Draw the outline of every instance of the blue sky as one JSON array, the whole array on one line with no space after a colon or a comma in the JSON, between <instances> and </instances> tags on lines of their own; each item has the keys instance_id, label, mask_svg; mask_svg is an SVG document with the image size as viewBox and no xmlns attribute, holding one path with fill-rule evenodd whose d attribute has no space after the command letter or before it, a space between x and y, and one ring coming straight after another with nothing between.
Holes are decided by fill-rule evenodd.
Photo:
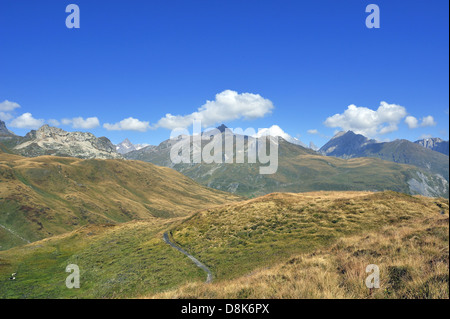
<instances>
[{"instance_id":1,"label":"blue sky","mask_svg":"<svg viewBox=\"0 0 450 319\"><path fill-rule=\"evenodd\" d=\"M186 116L196 111L209 100L209 121L214 122L213 110L218 110L228 127L261 128L277 125L294 137L321 146L338 130L356 128L381 140L404 138L415 140L425 135L449 138L448 106L449 102L449 1L354 0L338 1L218 1L214 0L194 1L88 1L84 0L58 1L2 0L0 6L0 104L0 115L14 132L23 136L35 124L55 119L63 129L89 131L98 136L108 136L115 144L127 137L133 142L156 144L170 137L170 130L158 122L168 114ZM66 5L76 3L81 11L81 29L69 29L65 27ZM371 2L380 7L381 28L367 29L365 7ZM62 119L98 118L85 124L86 129L73 128L75 122ZM223 91L237 93L228 103L213 100ZM129 125L113 125L131 117L137 120ZM110 130L116 128L138 128L142 130ZM255 110L252 116L246 116L250 108ZM356 106L344 114L350 104ZM378 110L383 100L386 106Z\"/></svg>"}]
</instances>

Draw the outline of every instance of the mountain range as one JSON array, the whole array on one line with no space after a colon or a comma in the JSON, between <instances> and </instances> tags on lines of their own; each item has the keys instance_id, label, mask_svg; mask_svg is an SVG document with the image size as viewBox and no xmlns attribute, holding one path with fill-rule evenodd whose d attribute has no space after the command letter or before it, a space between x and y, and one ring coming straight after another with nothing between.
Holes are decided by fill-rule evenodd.
<instances>
[{"instance_id":1,"label":"mountain range","mask_svg":"<svg viewBox=\"0 0 450 319\"><path fill-rule=\"evenodd\" d=\"M36 131L32 131L24 137L13 136L3 123L2 130L4 136L0 142L10 147L2 147L3 152L9 152L28 157L48 155L83 158L138 160L172 168L205 186L249 197L258 196L277 191L300 192L322 190L364 190L380 191L388 189L406 193L448 197L449 161L448 156L407 140L399 140L381 143L350 131L338 133L318 151L305 147L303 143L292 143L280 137L282 129L273 126L263 135L270 134L278 135L279 157L279 166L277 172L271 175L259 175L258 164L218 164L214 163L174 164L170 158L170 151L176 140L166 140L156 146L133 145L128 139L115 146L105 137L98 138L90 133L69 132L46 125ZM249 147L256 147L256 136L245 136L245 153ZM218 129L224 137L224 144L226 125L221 125ZM203 146L209 142L203 141Z\"/></svg>"},{"instance_id":2,"label":"mountain range","mask_svg":"<svg viewBox=\"0 0 450 319\"><path fill-rule=\"evenodd\" d=\"M170 158L170 150L177 140L166 140L159 145L145 148L125 154L125 158L150 162L157 165L170 167L206 186L246 196L254 197L277 191L298 192L321 190L369 190L378 191L388 189L407 193L448 197L448 156L432 151L410 142L406 146L407 151L412 145L412 151L403 153L411 157L410 162L397 160L397 149L390 144L386 147L386 151L379 154L370 153L374 156L356 156L354 152L368 145L379 145L373 140L369 140L352 132L338 134L332 139L334 151L325 156L311 149L290 143L279 137L279 167L277 173L270 175L260 175L256 164L236 164L232 165L211 163L185 164L173 164ZM256 138L245 136L245 147L256 143ZM342 149L343 158L336 158L337 152ZM223 136L223 141L227 140L223 130L219 130ZM426 156L424 160L420 160L420 156ZM390 150L390 156L384 155Z\"/></svg>"}]
</instances>

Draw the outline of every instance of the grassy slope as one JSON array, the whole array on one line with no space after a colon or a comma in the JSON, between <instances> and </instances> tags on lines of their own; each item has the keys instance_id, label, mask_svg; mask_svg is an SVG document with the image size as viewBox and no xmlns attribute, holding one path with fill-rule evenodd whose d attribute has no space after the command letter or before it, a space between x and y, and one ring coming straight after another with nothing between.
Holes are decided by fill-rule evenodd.
<instances>
[{"instance_id":1,"label":"grassy slope","mask_svg":"<svg viewBox=\"0 0 450 319\"><path fill-rule=\"evenodd\" d=\"M434 199L405 195L392 192L374 193L344 192L320 192L300 194L271 194L255 199L199 212L171 231L173 239L209 267L217 279L227 279L246 274L256 268L270 265L297 253L308 252L332 244L337 238L378 229L385 225L399 225L405 220L439 213L442 206L448 212L448 201L441 199Z\"/></svg>"},{"instance_id":2,"label":"grassy slope","mask_svg":"<svg viewBox=\"0 0 450 319\"><path fill-rule=\"evenodd\" d=\"M70 231L86 224L115 223L144 219L154 216L166 218L186 215L191 211L239 199L238 197L202 186L174 170L144 162L117 160L85 160L45 156L31 159L9 154L0 153L0 224L12 230L29 241L33 241ZM3 229L0 232L0 249L6 249L16 245L18 240Z\"/></svg>"},{"instance_id":3,"label":"grassy slope","mask_svg":"<svg viewBox=\"0 0 450 319\"><path fill-rule=\"evenodd\" d=\"M180 222L176 219L166 220L155 218L147 221L131 222L119 225L99 226L90 225L73 232L6 251L0 253L0 298L98 298L133 297L147 293L153 293L178 286L183 283L204 280L204 273L187 258L163 242L161 232L174 223ZM67 289L65 285L66 276L70 275L64 271L68 264L76 264L80 267L81 289ZM15 281L9 280L9 276L14 272L18 273Z\"/></svg>"},{"instance_id":4,"label":"grassy slope","mask_svg":"<svg viewBox=\"0 0 450 319\"><path fill-rule=\"evenodd\" d=\"M257 165L241 164L230 166L226 164L204 164L190 168L179 170L184 174L205 185L219 189L227 190L226 186L233 183L239 183L236 193L248 196L262 195L268 193L277 191L290 192L303 192L319 190L340 190L373 191L393 190L399 192L409 193L408 180L416 178L417 167L402 165L374 158L367 158L343 159L313 155L301 155L293 157L281 157L277 173L273 175L259 175ZM442 190L441 196L448 196L448 191ZM214 175L205 173L215 168ZM439 181L435 180L438 186Z\"/></svg>"},{"instance_id":5,"label":"grassy slope","mask_svg":"<svg viewBox=\"0 0 450 319\"><path fill-rule=\"evenodd\" d=\"M448 233L430 222L442 210L448 215L448 200L416 197L390 192L378 193L344 192L318 192L302 194L273 194L239 203L225 205L198 212L190 217L166 219L156 218L117 225L103 226L87 226L78 231L0 252L0 297L21 298L49 297L56 298L84 298L89 297L104 298L144 296L170 293L189 296L199 291L198 297L228 296L241 298L252 296L252 290L224 288L231 279L239 287L238 283L251 273L266 275L265 271L275 270L264 278L269 282L273 279L274 287L268 289L255 283L255 294L273 294L277 285L287 287L301 283L300 279L312 272L322 269L331 271L330 276L335 276L332 263L314 268L314 257L310 263L289 262L294 254L306 257L311 253L322 254L324 259L331 251L344 267L352 267L345 264L347 255L356 254L367 246L356 247L357 239L380 231L387 227L393 230L412 225L427 230L426 237L435 240L436 245L416 247L424 259L430 256L445 260L445 249L438 255L443 241L448 248ZM189 252L210 267L217 283L209 290L202 285L206 275L186 257L162 241L162 232L171 230L173 239ZM82 289L70 290L65 287L65 267L72 263L80 265ZM396 260L394 248L408 244L397 242L378 244L385 258ZM303 267L286 276L275 272L284 264L299 264ZM416 263L407 264L413 273L420 273ZM16 282L8 279L13 271L18 273ZM339 239L348 240L350 244L337 246ZM222 294L216 291L224 287ZM441 264L438 269L440 274L442 270ZM193 290L183 290L193 286ZM349 285L349 291L355 287Z\"/></svg>"},{"instance_id":6,"label":"grassy slope","mask_svg":"<svg viewBox=\"0 0 450 319\"><path fill-rule=\"evenodd\" d=\"M421 217L403 221L401 225L387 225L376 231L370 231L364 234L341 238L328 247L309 253L294 255L286 261L267 268L261 268L236 279L220 281L209 285L198 283L189 283L179 288L147 296L149 298L259 298L402 298L426 298L449 299L449 217L433 214L427 217ZM368 275L365 271L368 264L377 264L380 270L380 289L368 290L364 283Z\"/></svg>"}]
</instances>

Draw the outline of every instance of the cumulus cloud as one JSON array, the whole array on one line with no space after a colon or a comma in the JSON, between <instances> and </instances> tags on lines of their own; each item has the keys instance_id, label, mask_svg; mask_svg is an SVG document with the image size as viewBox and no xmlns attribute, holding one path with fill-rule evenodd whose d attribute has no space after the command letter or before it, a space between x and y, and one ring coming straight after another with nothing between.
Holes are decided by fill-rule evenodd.
<instances>
[{"instance_id":1,"label":"cumulus cloud","mask_svg":"<svg viewBox=\"0 0 450 319\"><path fill-rule=\"evenodd\" d=\"M132 117L129 117L119 122L114 124L106 123L102 126L106 129L112 131L121 131L125 130L134 131L144 132L151 128L149 122L143 121L141 121Z\"/></svg>"},{"instance_id":2,"label":"cumulus cloud","mask_svg":"<svg viewBox=\"0 0 450 319\"><path fill-rule=\"evenodd\" d=\"M12 127L19 128L36 129L40 127L46 122L42 119L34 119L31 113L25 113L20 116L14 119L9 125Z\"/></svg>"},{"instance_id":3,"label":"cumulus cloud","mask_svg":"<svg viewBox=\"0 0 450 319\"><path fill-rule=\"evenodd\" d=\"M433 116L429 115L430 116L427 116L423 118L422 119L421 126L423 127L434 126L436 125L436 121L435 123Z\"/></svg>"},{"instance_id":4,"label":"cumulus cloud","mask_svg":"<svg viewBox=\"0 0 450 319\"><path fill-rule=\"evenodd\" d=\"M436 124L435 120L434 120L433 116L430 115L423 118L422 118L420 123L419 125L419 120L413 116L408 116L405 118L405 122L411 130L419 127L424 127L435 126Z\"/></svg>"},{"instance_id":5,"label":"cumulus cloud","mask_svg":"<svg viewBox=\"0 0 450 319\"><path fill-rule=\"evenodd\" d=\"M217 94L214 101L208 101L195 112L187 115L177 115L167 114L157 122L156 127L160 127L169 129L182 128L186 128L190 126L194 120L200 120L203 127L208 127L223 122L240 119L254 119L263 117L271 112L274 107L271 101L262 97L258 94L246 93L240 93L230 90L226 90Z\"/></svg>"},{"instance_id":6,"label":"cumulus cloud","mask_svg":"<svg viewBox=\"0 0 450 319\"><path fill-rule=\"evenodd\" d=\"M0 120L5 121L7 121L13 118L13 115L9 113L5 112L0 112Z\"/></svg>"},{"instance_id":7,"label":"cumulus cloud","mask_svg":"<svg viewBox=\"0 0 450 319\"><path fill-rule=\"evenodd\" d=\"M340 128L346 131L350 130L356 133L371 137L388 133L398 130L397 124L407 115L406 109L402 106L394 104L389 104L383 101L376 111L365 107L358 107L355 105L349 105L343 114L336 114L327 118L324 124L329 127Z\"/></svg>"},{"instance_id":8,"label":"cumulus cloud","mask_svg":"<svg viewBox=\"0 0 450 319\"><path fill-rule=\"evenodd\" d=\"M84 119L85 118L79 117L75 117L77 118L67 119L62 119L62 124L66 125L70 125L75 129L92 129L97 127L100 125L99 121L97 117L92 117Z\"/></svg>"},{"instance_id":9,"label":"cumulus cloud","mask_svg":"<svg viewBox=\"0 0 450 319\"><path fill-rule=\"evenodd\" d=\"M299 145L306 147L306 145L298 139L290 135L283 130L277 125L274 125L269 128L267 128L259 129L258 132L252 137L258 138L264 136L282 137L285 140L291 143Z\"/></svg>"},{"instance_id":10,"label":"cumulus cloud","mask_svg":"<svg viewBox=\"0 0 450 319\"><path fill-rule=\"evenodd\" d=\"M20 105L17 103L6 100L0 103L0 111L6 112L10 112L16 109L16 108L20 108Z\"/></svg>"},{"instance_id":11,"label":"cumulus cloud","mask_svg":"<svg viewBox=\"0 0 450 319\"><path fill-rule=\"evenodd\" d=\"M418 122L417 118L416 118L413 116L408 116L405 118L405 122L411 130L412 129L419 127Z\"/></svg>"},{"instance_id":12,"label":"cumulus cloud","mask_svg":"<svg viewBox=\"0 0 450 319\"><path fill-rule=\"evenodd\" d=\"M18 103L6 100L2 102L0 102L0 120L7 121L13 118L14 117L11 113L16 109L21 107L20 106Z\"/></svg>"},{"instance_id":13,"label":"cumulus cloud","mask_svg":"<svg viewBox=\"0 0 450 319\"><path fill-rule=\"evenodd\" d=\"M311 129L307 131L308 134L315 135L319 134L319 131L316 129Z\"/></svg>"},{"instance_id":14,"label":"cumulus cloud","mask_svg":"<svg viewBox=\"0 0 450 319\"><path fill-rule=\"evenodd\" d=\"M49 124L53 126L59 126L60 124L60 122L58 120L54 119L50 119L46 122Z\"/></svg>"}]
</instances>

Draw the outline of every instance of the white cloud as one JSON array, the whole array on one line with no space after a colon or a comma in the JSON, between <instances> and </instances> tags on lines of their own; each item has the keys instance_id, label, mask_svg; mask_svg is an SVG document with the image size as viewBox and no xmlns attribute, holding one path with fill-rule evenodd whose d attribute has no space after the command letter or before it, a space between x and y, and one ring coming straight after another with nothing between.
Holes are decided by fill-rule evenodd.
<instances>
[{"instance_id":1,"label":"white cloud","mask_svg":"<svg viewBox=\"0 0 450 319\"><path fill-rule=\"evenodd\" d=\"M6 112L10 112L16 109L16 108L20 108L20 105L17 103L6 100L0 103L0 111Z\"/></svg>"},{"instance_id":2,"label":"white cloud","mask_svg":"<svg viewBox=\"0 0 450 319\"><path fill-rule=\"evenodd\" d=\"M55 126L59 126L60 124L60 122L58 120L54 119L50 119L47 121L50 125Z\"/></svg>"},{"instance_id":3,"label":"white cloud","mask_svg":"<svg viewBox=\"0 0 450 319\"><path fill-rule=\"evenodd\" d=\"M419 120L413 116L407 116L405 120L405 122L411 130L419 127L425 127L434 126L436 125L436 121L435 123L433 116L429 115L421 119L421 122L419 126Z\"/></svg>"},{"instance_id":4,"label":"white cloud","mask_svg":"<svg viewBox=\"0 0 450 319\"><path fill-rule=\"evenodd\" d=\"M422 119L421 126L424 127L432 126L436 126L436 122L434 120L433 116L429 115L430 116L427 116L423 118Z\"/></svg>"},{"instance_id":5,"label":"white cloud","mask_svg":"<svg viewBox=\"0 0 450 319\"><path fill-rule=\"evenodd\" d=\"M225 90L215 96L215 101L208 101L195 112L184 116L168 114L157 122L156 127L161 127L169 129L182 128L186 128L193 124L193 120L200 120L203 127L208 127L223 122L239 119L254 119L263 117L271 112L274 107L271 101L262 97L258 94L246 93L239 94L235 91L229 90Z\"/></svg>"},{"instance_id":6,"label":"white cloud","mask_svg":"<svg viewBox=\"0 0 450 319\"><path fill-rule=\"evenodd\" d=\"M62 124L66 125L70 125L73 127L71 128L80 129L91 129L99 126L100 125L99 121L97 117L92 117L84 119L81 117L75 117L77 118L67 119L62 119Z\"/></svg>"},{"instance_id":7,"label":"white cloud","mask_svg":"<svg viewBox=\"0 0 450 319\"><path fill-rule=\"evenodd\" d=\"M430 134L422 134L419 138L419 140L431 138L434 137Z\"/></svg>"},{"instance_id":8,"label":"white cloud","mask_svg":"<svg viewBox=\"0 0 450 319\"><path fill-rule=\"evenodd\" d=\"M416 118L413 116L408 116L405 118L405 122L411 130L412 129L419 127L418 126L418 122L417 118Z\"/></svg>"},{"instance_id":9,"label":"white cloud","mask_svg":"<svg viewBox=\"0 0 450 319\"><path fill-rule=\"evenodd\" d=\"M0 112L0 120L5 121L7 121L13 118L13 115L9 113L5 112Z\"/></svg>"},{"instance_id":10,"label":"white cloud","mask_svg":"<svg viewBox=\"0 0 450 319\"><path fill-rule=\"evenodd\" d=\"M252 137L260 138L258 137L265 136L281 137L285 140L291 143L307 147L305 144L298 139L294 137L293 137L284 131L277 125L274 125L269 128L267 128L259 129L258 132Z\"/></svg>"},{"instance_id":11,"label":"white cloud","mask_svg":"<svg viewBox=\"0 0 450 319\"><path fill-rule=\"evenodd\" d=\"M389 125L385 126L380 129L379 134L384 135L382 134L387 134L398 130L398 126L394 123L390 123Z\"/></svg>"},{"instance_id":12,"label":"white cloud","mask_svg":"<svg viewBox=\"0 0 450 319\"><path fill-rule=\"evenodd\" d=\"M385 102L381 102L377 110L373 110L365 107L358 107L355 105L349 105L343 114L336 114L327 118L324 124L329 127L340 128L346 131L350 130L356 133L366 135L364 136L373 137L380 134L385 134L398 130L397 124L407 115L406 109L402 106L394 104L389 104Z\"/></svg>"},{"instance_id":13,"label":"white cloud","mask_svg":"<svg viewBox=\"0 0 450 319\"><path fill-rule=\"evenodd\" d=\"M130 117L128 118L123 120L119 122L114 124L106 123L102 126L106 129L112 131L120 131L124 130L135 131L144 132L151 128L149 122L143 121Z\"/></svg>"},{"instance_id":14,"label":"white cloud","mask_svg":"<svg viewBox=\"0 0 450 319\"><path fill-rule=\"evenodd\" d=\"M46 122L42 119L34 119L31 113L25 113L20 116L16 118L9 124L11 127L20 128L36 129L40 127Z\"/></svg>"},{"instance_id":15,"label":"white cloud","mask_svg":"<svg viewBox=\"0 0 450 319\"><path fill-rule=\"evenodd\" d=\"M307 131L308 134L315 135L319 134L319 131L316 129L311 129Z\"/></svg>"},{"instance_id":16,"label":"white cloud","mask_svg":"<svg viewBox=\"0 0 450 319\"><path fill-rule=\"evenodd\" d=\"M20 108L20 105L17 103L6 100L0 103L0 120L7 121L13 118L14 117L10 112L14 111L15 109Z\"/></svg>"}]
</instances>

